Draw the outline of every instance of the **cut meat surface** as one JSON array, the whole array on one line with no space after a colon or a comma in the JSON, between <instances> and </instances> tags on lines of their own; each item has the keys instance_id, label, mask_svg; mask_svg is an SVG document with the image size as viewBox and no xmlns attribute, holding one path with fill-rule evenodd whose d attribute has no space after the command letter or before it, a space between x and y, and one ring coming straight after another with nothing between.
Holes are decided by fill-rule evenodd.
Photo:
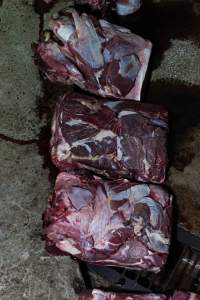
<instances>
[{"instance_id":1,"label":"cut meat surface","mask_svg":"<svg viewBox=\"0 0 200 300\"><path fill-rule=\"evenodd\" d=\"M40 61L39 65L41 70L50 81L65 84L74 84L85 90L103 97L110 97L140 100L143 83L147 69L152 46L150 42L145 40L139 36L134 34L129 30L112 24L104 20L97 21L85 14L79 15L75 10L50 22L53 38L47 38L47 42L42 42L38 44L35 50Z\"/></svg>"},{"instance_id":2,"label":"cut meat surface","mask_svg":"<svg viewBox=\"0 0 200 300\"><path fill-rule=\"evenodd\" d=\"M196 293L185 292L179 291L175 291L173 295L170 299L173 300L200 300L200 295L194 294Z\"/></svg>"},{"instance_id":3,"label":"cut meat surface","mask_svg":"<svg viewBox=\"0 0 200 300\"><path fill-rule=\"evenodd\" d=\"M108 292L104 292L100 290L95 289L91 291L84 291L79 295L77 296L76 300L199 300L200 296L196 294L188 292L186 292L176 291L172 296L168 296L161 294L128 294L122 293Z\"/></svg>"},{"instance_id":4,"label":"cut meat surface","mask_svg":"<svg viewBox=\"0 0 200 300\"><path fill-rule=\"evenodd\" d=\"M111 5L113 1L111 0L110 1L106 0L76 0L75 2L78 4L84 4L82 5L86 4L90 6L93 10L99 10L104 9L109 5Z\"/></svg>"},{"instance_id":5,"label":"cut meat surface","mask_svg":"<svg viewBox=\"0 0 200 300\"><path fill-rule=\"evenodd\" d=\"M48 207L44 214L44 237L46 241L47 250L57 253L58 249L63 254L68 254L73 255L82 260L103 265L118 266L140 270L145 270L158 272L165 263L168 255L170 241L172 197L160 186L132 183L127 180L105 181L99 178L74 175L62 172L57 178L53 195L49 199Z\"/></svg>"},{"instance_id":6,"label":"cut meat surface","mask_svg":"<svg viewBox=\"0 0 200 300\"><path fill-rule=\"evenodd\" d=\"M53 163L61 170L67 171L78 169L87 169L110 178L127 178L138 181L147 182L160 183L164 181L165 177L167 161L167 154L166 145L168 129L168 123L167 112L162 107L148 104L142 104L135 101L114 101L98 100L94 98L80 94L68 93L63 96L58 103L55 112L52 124L51 155Z\"/></svg>"},{"instance_id":7,"label":"cut meat surface","mask_svg":"<svg viewBox=\"0 0 200 300\"><path fill-rule=\"evenodd\" d=\"M152 294L134 294L122 293L110 292L106 292L99 290L95 289L91 291L87 290L84 291L77 296L76 300L169 300L169 298L167 296L159 294L160 295Z\"/></svg>"},{"instance_id":8,"label":"cut meat surface","mask_svg":"<svg viewBox=\"0 0 200 300\"><path fill-rule=\"evenodd\" d=\"M116 10L117 14L122 15L128 15L133 13L137 11L141 6L141 0L109 0L111 1L105 0L76 0L75 2L78 4L85 4L89 5L92 9L97 10L105 9L106 7L109 8L113 5L115 4L116 6ZM54 2L54 0L43 0L44 2L48 4Z\"/></svg>"},{"instance_id":9,"label":"cut meat surface","mask_svg":"<svg viewBox=\"0 0 200 300\"><path fill-rule=\"evenodd\" d=\"M141 0L116 0L116 10L118 15L122 15L122 16L131 14L137 11L141 6Z\"/></svg>"}]
</instances>

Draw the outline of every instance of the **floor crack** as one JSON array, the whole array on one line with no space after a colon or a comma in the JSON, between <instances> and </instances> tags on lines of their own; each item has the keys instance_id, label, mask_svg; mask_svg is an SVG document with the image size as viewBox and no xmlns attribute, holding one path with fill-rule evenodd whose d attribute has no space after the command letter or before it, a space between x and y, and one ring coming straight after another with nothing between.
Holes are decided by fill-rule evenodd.
<instances>
[{"instance_id":1,"label":"floor crack","mask_svg":"<svg viewBox=\"0 0 200 300\"><path fill-rule=\"evenodd\" d=\"M5 141L11 142L15 144L22 145L30 145L36 143L38 143L38 139L22 140L13 138L0 133L0 139L4 140Z\"/></svg>"}]
</instances>

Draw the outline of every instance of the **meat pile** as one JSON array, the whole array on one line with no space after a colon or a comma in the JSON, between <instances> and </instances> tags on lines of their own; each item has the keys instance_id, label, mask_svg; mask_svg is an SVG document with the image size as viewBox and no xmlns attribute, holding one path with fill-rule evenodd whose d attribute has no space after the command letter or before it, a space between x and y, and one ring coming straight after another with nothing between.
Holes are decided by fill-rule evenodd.
<instances>
[{"instance_id":1,"label":"meat pile","mask_svg":"<svg viewBox=\"0 0 200 300\"><path fill-rule=\"evenodd\" d=\"M109 97L140 100L143 83L147 69L152 47L151 42L145 40L139 36L134 34L129 30L119 26L114 25L104 20L97 20L85 14L79 15L75 10L68 12L56 19L52 19L50 23L51 35L42 42L37 45L36 51L39 61L39 65L41 70L50 81L59 83L65 85L74 83L84 90L103 97Z\"/></svg>"},{"instance_id":2,"label":"meat pile","mask_svg":"<svg viewBox=\"0 0 200 300\"><path fill-rule=\"evenodd\" d=\"M76 300L199 300L200 298L197 294L187 292L175 291L173 295L169 295L167 296L163 294L126 294L122 293L118 294L114 292L105 292L95 289L96 290L88 291L84 291L80 294L77 296Z\"/></svg>"},{"instance_id":3,"label":"meat pile","mask_svg":"<svg viewBox=\"0 0 200 300\"><path fill-rule=\"evenodd\" d=\"M143 269L158 272L166 261L170 242L171 216L171 197L162 187L155 185L142 184L131 182L125 179L121 179L114 181L110 181L95 177L88 178L84 176L79 176L61 172L57 178L53 195L49 199L49 205L44 216L44 235L47 242L47 248L52 250L56 248L67 254L71 254L82 260L104 265L109 265L133 268L139 270Z\"/></svg>"},{"instance_id":4,"label":"meat pile","mask_svg":"<svg viewBox=\"0 0 200 300\"><path fill-rule=\"evenodd\" d=\"M45 41L41 41L36 48L37 55L42 62L40 66L43 73L49 80L63 84L74 83L84 90L103 96L104 99L78 92L67 92L58 100L52 123L51 153L52 161L61 171L57 178L53 195L49 199L48 207L43 215L44 225L44 237L49 252L72 255L82 260L99 264L124 267L158 272L166 262L170 245L172 197L164 188L153 184L164 182L167 168L167 150L168 116L167 111L161 106L139 103L128 99L139 100L151 50L151 43L132 33L127 29L111 24L104 20L97 20L85 14L80 15L74 10L60 15L57 19L52 19L50 23L51 33ZM108 99L112 97L117 99Z\"/></svg>"},{"instance_id":5,"label":"meat pile","mask_svg":"<svg viewBox=\"0 0 200 300\"><path fill-rule=\"evenodd\" d=\"M172 222L172 195L161 185L165 180L168 160L167 155L168 113L163 107L139 102L153 44L125 28L112 24L105 20L98 20L84 13L80 15L76 10L63 12L50 21L50 31L36 47L37 62L45 78L57 84L78 86L81 90L68 92L58 99L52 123L52 136L50 144L52 162L57 166L60 172L56 180L53 194L49 197L48 206L43 215L43 236L46 242L46 249L51 253L57 255L72 255L78 259L96 264L159 272L168 259ZM200 299L192 293L175 292L172 296L150 294L142 295L119 294L97 290L83 292L76 300L124 300L179 300ZM140 7L141 2L132 0L115 0L117 12L122 15L132 13ZM86 3L100 10L108 2L103 0L81 0L80 3Z\"/></svg>"},{"instance_id":6,"label":"meat pile","mask_svg":"<svg viewBox=\"0 0 200 300\"><path fill-rule=\"evenodd\" d=\"M70 92L60 98L57 104L52 124L51 154L52 160L61 172L57 178L53 195L49 199L49 205L44 214L44 236L48 250L54 253L69 254L82 260L99 264L132 268L158 272L167 260L170 242L172 201L172 196L162 187L150 183L160 183L164 181L166 172L167 158L166 144L168 127L167 111L159 106L139 103L135 101L122 100L118 101L98 99L78 93ZM103 179L95 175L104 175ZM83 175L79 175L81 169Z\"/></svg>"},{"instance_id":7,"label":"meat pile","mask_svg":"<svg viewBox=\"0 0 200 300\"><path fill-rule=\"evenodd\" d=\"M141 0L76 0L74 1L78 4L86 4L90 6L93 10L100 10L108 8L110 8L110 6L115 5L115 8L118 15L122 15L122 16L131 14L136 12L141 6ZM55 1L53 0L43 0L45 3L49 4Z\"/></svg>"},{"instance_id":8,"label":"meat pile","mask_svg":"<svg viewBox=\"0 0 200 300\"><path fill-rule=\"evenodd\" d=\"M147 104L143 104L132 101L124 101L98 100L92 97L76 93L68 93L63 96L57 104L52 125L51 154L53 163L61 170L67 171L75 169L89 169L100 175L103 175L109 178L121 178L121 177L144 182L160 183L164 181L165 177L167 161L167 151L168 115L166 110L159 106Z\"/></svg>"}]
</instances>

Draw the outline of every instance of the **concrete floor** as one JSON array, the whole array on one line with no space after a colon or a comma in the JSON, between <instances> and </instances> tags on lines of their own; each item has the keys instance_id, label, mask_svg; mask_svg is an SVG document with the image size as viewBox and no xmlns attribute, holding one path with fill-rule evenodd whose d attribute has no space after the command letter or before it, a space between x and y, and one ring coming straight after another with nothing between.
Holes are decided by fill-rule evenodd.
<instances>
[{"instance_id":1,"label":"concrete floor","mask_svg":"<svg viewBox=\"0 0 200 300\"><path fill-rule=\"evenodd\" d=\"M6 1L1 1L0 16L1 23L0 32L1 59L0 64L0 163L1 167L0 172L1 205L0 218L0 300L7 300L11 299L20 300L24 299L33 300L63 300L74 299L76 292L84 286L77 263L68 257L49 257L44 250L44 246L41 240L41 213L46 207L48 195L53 188L49 180L51 168L46 168L45 160L41 152L41 133L49 121L46 113L41 114L41 104L48 106L43 99L43 84L39 78L38 69L34 64L31 44L38 40L40 16L34 12L32 0L18 0ZM183 18L179 15L179 23L176 28L176 34L169 33L174 21L170 19L170 26L158 25L158 31L165 39L166 46L162 47L162 54L155 48L155 54L159 56L160 62L153 63L151 83L148 92L147 101L165 103L169 109L172 116L171 131L173 132L170 141L174 145L170 148L172 164L169 173L168 184L175 193L179 210L179 223L196 234L200 236L200 203L199 199L200 189L200 95L199 91L200 77L200 60L199 34L195 27L193 21L197 27L200 23L198 7L195 3L186 13L182 9ZM191 26L193 31L190 37L187 28ZM160 34L159 43L163 40ZM44 18L46 24L47 14Z\"/></svg>"},{"instance_id":2,"label":"concrete floor","mask_svg":"<svg viewBox=\"0 0 200 300\"><path fill-rule=\"evenodd\" d=\"M51 186L49 180L49 170L43 168L44 160L38 152L38 136L46 122L46 118L41 118L38 112L37 99L43 96L42 84L39 78L38 70L34 64L31 43L38 41L39 16L34 11L31 1L20 0L4 1L0 9L1 26L0 31L1 56L0 67L0 145L0 188L1 192L0 229L0 300L20 300L24 299L31 300L62 300L74 299L75 291L79 291L84 286L77 263L68 257L49 257L44 250L44 245L41 239L41 214L46 207L48 195L51 191Z\"/></svg>"}]
</instances>

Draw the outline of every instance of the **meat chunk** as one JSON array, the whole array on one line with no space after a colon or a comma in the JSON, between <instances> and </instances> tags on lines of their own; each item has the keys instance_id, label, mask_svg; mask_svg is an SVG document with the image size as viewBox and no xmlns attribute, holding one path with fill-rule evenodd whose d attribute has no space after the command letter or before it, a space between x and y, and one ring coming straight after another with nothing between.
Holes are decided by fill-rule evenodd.
<instances>
[{"instance_id":1,"label":"meat chunk","mask_svg":"<svg viewBox=\"0 0 200 300\"><path fill-rule=\"evenodd\" d=\"M122 16L131 14L137 11L141 6L141 0L116 0L116 8L117 14Z\"/></svg>"},{"instance_id":2,"label":"meat chunk","mask_svg":"<svg viewBox=\"0 0 200 300\"><path fill-rule=\"evenodd\" d=\"M104 0L77 0L76 3L79 4L85 4L89 5L92 9L96 10L105 9L106 7L109 8L112 6L116 8L115 9L118 15L122 15L122 16L131 14L136 12L141 6L141 0L112 0L108 1Z\"/></svg>"},{"instance_id":3,"label":"meat chunk","mask_svg":"<svg viewBox=\"0 0 200 300\"><path fill-rule=\"evenodd\" d=\"M81 4L85 5L86 4L90 6L93 10L98 10L105 9L108 5L110 6L113 2L112 0L108 1L104 0L75 0L76 4Z\"/></svg>"},{"instance_id":4,"label":"meat chunk","mask_svg":"<svg viewBox=\"0 0 200 300\"><path fill-rule=\"evenodd\" d=\"M42 63L39 66L48 79L54 82L58 82L64 84L76 84L81 88L92 93L105 97L109 96L111 97L140 100L142 87L148 64L152 46L150 42L134 34L129 30L112 24L104 20L97 21L85 14L79 15L75 10L50 22L50 26L53 33L53 39L49 38L46 42L42 42L38 44L35 50L39 59Z\"/></svg>"},{"instance_id":5,"label":"meat chunk","mask_svg":"<svg viewBox=\"0 0 200 300\"><path fill-rule=\"evenodd\" d=\"M129 101L125 100L121 101L99 101L94 98L80 94L68 93L63 96L58 103L55 112L52 124L51 155L54 163L59 169L67 171L78 169L87 169L110 178L127 178L138 181L147 182L160 183L164 181L166 172L167 158L166 142L168 129L167 118L167 112L161 107L156 105L142 104L135 101Z\"/></svg>"},{"instance_id":6,"label":"meat chunk","mask_svg":"<svg viewBox=\"0 0 200 300\"><path fill-rule=\"evenodd\" d=\"M93 291L86 290L82 292L77 296L76 300L120 300L167 300L169 299L167 296L159 294L160 295L152 294L131 294L123 293L109 292L105 292L97 289L91 290Z\"/></svg>"},{"instance_id":7,"label":"meat chunk","mask_svg":"<svg viewBox=\"0 0 200 300\"><path fill-rule=\"evenodd\" d=\"M98 264L131 268L138 270L146 270L158 272L165 263L168 255L170 241L171 221L171 205L172 197L160 186L132 183L127 180L105 181L99 178L74 175L62 172L57 178L53 195L49 199L49 204L44 216L44 237L47 243L47 250L53 252L59 250L63 253L73 255L82 260Z\"/></svg>"},{"instance_id":8,"label":"meat chunk","mask_svg":"<svg viewBox=\"0 0 200 300\"><path fill-rule=\"evenodd\" d=\"M171 300L200 300L200 295L198 295L194 293L179 291L175 291L171 298Z\"/></svg>"},{"instance_id":9,"label":"meat chunk","mask_svg":"<svg viewBox=\"0 0 200 300\"><path fill-rule=\"evenodd\" d=\"M141 6L141 0L112 0L108 1L104 0L76 0L75 2L78 4L85 4L89 5L92 9L97 10L105 9L106 7L109 8L114 4L116 5L116 10L117 14L122 15L128 15L133 13L137 11ZM44 2L48 4L53 2L55 0L43 0Z\"/></svg>"},{"instance_id":10,"label":"meat chunk","mask_svg":"<svg viewBox=\"0 0 200 300\"><path fill-rule=\"evenodd\" d=\"M88 291L84 291L79 295L78 296L76 300L127 300L199 300L200 296L196 294L187 292L176 291L172 296L168 296L161 294L130 294L111 292L105 292L95 289L96 290Z\"/></svg>"}]
</instances>

